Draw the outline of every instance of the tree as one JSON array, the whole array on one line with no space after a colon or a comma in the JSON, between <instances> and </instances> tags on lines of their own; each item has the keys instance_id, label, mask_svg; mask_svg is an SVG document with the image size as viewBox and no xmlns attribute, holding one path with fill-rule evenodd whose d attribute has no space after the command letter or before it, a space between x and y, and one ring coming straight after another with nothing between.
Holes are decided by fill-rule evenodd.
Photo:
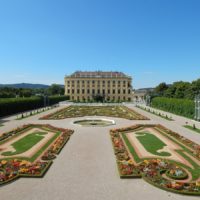
<instances>
[{"instance_id":1,"label":"tree","mask_svg":"<svg viewBox=\"0 0 200 200\"><path fill-rule=\"evenodd\" d=\"M48 89L48 94L51 95L64 95L64 88L57 84L52 84Z\"/></svg>"},{"instance_id":2,"label":"tree","mask_svg":"<svg viewBox=\"0 0 200 200\"><path fill-rule=\"evenodd\" d=\"M163 82L159 84L155 89L155 91L157 94L162 96L164 93L169 87L165 82Z\"/></svg>"}]
</instances>

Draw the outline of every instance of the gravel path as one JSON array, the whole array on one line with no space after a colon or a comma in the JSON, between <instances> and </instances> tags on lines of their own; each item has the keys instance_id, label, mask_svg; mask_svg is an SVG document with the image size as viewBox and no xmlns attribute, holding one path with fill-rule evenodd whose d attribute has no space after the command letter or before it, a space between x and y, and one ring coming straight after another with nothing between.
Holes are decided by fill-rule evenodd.
<instances>
[{"instance_id":1,"label":"gravel path","mask_svg":"<svg viewBox=\"0 0 200 200\"><path fill-rule=\"evenodd\" d=\"M137 200L144 199L153 200L157 199L166 200L191 200L199 199L199 197L184 196L167 192L150 185L141 179L120 179L118 173L109 133L109 129L133 125L139 123L159 123L195 141L200 143L200 135L181 127L180 125L175 122L169 122L166 120L145 112L139 109L135 108L139 113L144 114L152 119L147 121L133 121L115 118L116 125L107 127L101 127L97 128L91 127L81 127L73 124L73 119L57 120L37 120L40 117L51 112L53 110L18 121L11 119L6 119L8 120L3 127L0 127L0 133L10 130L23 124L32 123L48 123L54 126L74 129L75 131L67 144L56 159L44 178L22 178L10 184L0 187L0 199L5 200L20 200L24 199L31 200L86 200Z\"/></svg>"}]
</instances>

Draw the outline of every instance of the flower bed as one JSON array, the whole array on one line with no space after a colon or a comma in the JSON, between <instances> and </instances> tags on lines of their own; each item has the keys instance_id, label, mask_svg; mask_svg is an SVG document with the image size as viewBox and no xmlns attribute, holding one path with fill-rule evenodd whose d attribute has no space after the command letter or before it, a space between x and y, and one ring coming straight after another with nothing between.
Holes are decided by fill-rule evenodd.
<instances>
[{"instance_id":1,"label":"flower bed","mask_svg":"<svg viewBox=\"0 0 200 200\"><path fill-rule=\"evenodd\" d=\"M135 130L141 130L146 127L153 127L158 130L170 137L174 138L181 144L185 145L185 148L189 147L190 150L193 149L191 153L196 159L200 160L199 154L200 146L197 144L164 127L160 125L135 125L130 127L118 129L114 129L110 131L111 138L117 162L119 173L121 178L132 178L141 177L149 183L159 188L173 192L178 193L189 195L200 195L200 166L197 166L194 174L192 174L192 170L188 167L181 163L164 158L153 158L139 159L136 151L129 147L129 145L126 141L124 135L125 134ZM191 160L191 165L195 165L194 164ZM191 175L192 177L190 181Z\"/></svg>"},{"instance_id":2,"label":"flower bed","mask_svg":"<svg viewBox=\"0 0 200 200\"><path fill-rule=\"evenodd\" d=\"M55 141L45 148L43 149L39 149L39 151L43 150L41 154L38 154L38 151L36 156L32 156L36 159L33 161L29 161L31 160L27 158L17 157L10 157L2 159L0 159L0 185L3 185L14 180L15 180L20 177L43 177L43 176L46 172L52 163L52 161L61 150L66 143L69 139L73 131L68 129L57 128L50 125L28 124L18 128L14 130L3 134L0 145L5 141L11 140L12 138L24 133L26 131L30 129L35 127L40 128L42 127L43 129L59 133L58 137L55 140Z\"/></svg>"},{"instance_id":3,"label":"flower bed","mask_svg":"<svg viewBox=\"0 0 200 200\"><path fill-rule=\"evenodd\" d=\"M69 106L67 107L62 109L51 114L44 116L41 118L39 119L51 119L56 120L68 118L82 117L85 116L104 116L122 118L132 120L148 120L148 118L144 116L141 115L132 109L129 108L125 106Z\"/></svg>"}]
</instances>

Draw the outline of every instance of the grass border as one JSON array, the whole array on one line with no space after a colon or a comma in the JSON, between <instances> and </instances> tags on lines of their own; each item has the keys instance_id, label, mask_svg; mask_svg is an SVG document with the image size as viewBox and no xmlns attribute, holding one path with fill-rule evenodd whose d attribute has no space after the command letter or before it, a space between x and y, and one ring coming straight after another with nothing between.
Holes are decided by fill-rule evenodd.
<instances>
[{"instance_id":1,"label":"grass border","mask_svg":"<svg viewBox=\"0 0 200 200\"><path fill-rule=\"evenodd\" d=\"M190 130L200 134L200 129L199 128L195 128L194 130L193 126L189 125L186 125L182 126Z\"/></svg>"}]
</instances>

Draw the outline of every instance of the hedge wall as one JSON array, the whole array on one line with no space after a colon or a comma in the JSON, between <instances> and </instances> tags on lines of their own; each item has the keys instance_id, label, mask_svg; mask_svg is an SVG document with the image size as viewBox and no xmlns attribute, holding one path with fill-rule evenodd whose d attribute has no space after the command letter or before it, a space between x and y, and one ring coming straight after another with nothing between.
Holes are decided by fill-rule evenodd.
<instances>
[{"instance_id":1,"label":"hedge wall","mask_svg":"<svg viewBox=\"0 0 200 200\"><path fill-rule=\"evenodd\" d=\"M0 98L0 117L10 115L21 112L38 108L44 106L44 101L43 97L30 97L28 98ZM62 101L70 99L66 96L50 96L49 99L49 105L52 105Z\"/></svg>"},{"instance_id":2,"label":"hedge wall","mask_svg":"<svg viewBox=\"0 0 200 200\"><path fill-rule=\"evenodd\" d=\"M152 99L151 106L155 108L156 108L169 112L186 117L190 118L194 118L195 110L195 106L193 101L192 100L184 99L169 98L163 97L156 97Z\"/></svg>"},{"instance_id":3,"label":"hedge wall","mask_svg":"<svg viewBox=\"0 0 200 200\"><path fill-rule=\"evenodd\" d=\"M49 96L49 104L52 105L62 101L69 100L69 97L67 96Z\"/></svg>"}]
</instances>

